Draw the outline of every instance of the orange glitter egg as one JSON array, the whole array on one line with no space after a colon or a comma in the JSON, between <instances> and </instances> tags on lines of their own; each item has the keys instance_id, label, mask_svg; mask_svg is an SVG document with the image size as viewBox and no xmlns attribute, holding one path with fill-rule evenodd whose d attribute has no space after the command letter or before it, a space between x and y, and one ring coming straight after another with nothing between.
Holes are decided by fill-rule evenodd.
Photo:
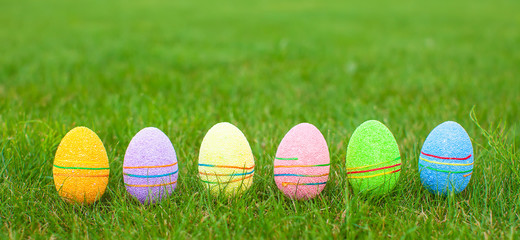
<instances>
[{"instance_id":1,"label":"orange glitter egg","mask_svg":"<svg viewBox=\"0 0 520 240\"><path fill-rule=\"evenodd\" d=\"M53 177L56 188L60 196L67 202L75 202L83 204L90 204L100 199L104 192L107 186L109 177L109 165L106 151L102 142L96 134L88 128L84 127L76 127L67 133L60 143L55 156L53 168Z\"/></svg>"}]
</instances>

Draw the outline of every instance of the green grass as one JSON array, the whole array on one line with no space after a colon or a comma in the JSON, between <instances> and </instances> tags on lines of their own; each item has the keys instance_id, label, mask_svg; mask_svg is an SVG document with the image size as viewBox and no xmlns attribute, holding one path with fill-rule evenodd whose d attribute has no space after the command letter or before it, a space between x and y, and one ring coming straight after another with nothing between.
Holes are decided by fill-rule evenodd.
<instances>
[{"instance_id":1,"label":"green grass","mask_svg":"<svg viewBox=\"0 0 520 240\"><path fill-rule=\"evenodd\" d=\"M520 2L511 0L462 0L416 1L410 0L326 1L310 0L214 1L190 0L70 1L0 0L0 238L187 238L208 239L251 238L460 238L520 238L520 143L520 78ZM58 197L52 179L52 162L58 144L68 130L82 125L92 128L104 142L110 159L111 175L108 189L101 201L91 206L71 206ZM309 201L290 201L274 185L272 165L277 146L286 132L299 122L312 122L323 132L329 145L332 163L330 181L320 197ZM252 189L242 197L229 200L208 196L197 176L197 157L202 138L211 125L227 120L239 127L249 140L256 160L256 174ZM146 126L157 126L169 136L177 151L180 170L179 186L168 200L152 206L141 206L125 192L122 175L122 162L127 145L134 134ZM367 119L381 120L394 133L400 147L403 163L400 181L390 194L377 198L355 195L347 184L345 167L346 145L355 128ZM431 195L421 185L417 168L419 149L430 130L447 119L462 123L472 138L475 150L475 170L469 185L461 194L444 198Z\"/></svg>"}]
</instances>

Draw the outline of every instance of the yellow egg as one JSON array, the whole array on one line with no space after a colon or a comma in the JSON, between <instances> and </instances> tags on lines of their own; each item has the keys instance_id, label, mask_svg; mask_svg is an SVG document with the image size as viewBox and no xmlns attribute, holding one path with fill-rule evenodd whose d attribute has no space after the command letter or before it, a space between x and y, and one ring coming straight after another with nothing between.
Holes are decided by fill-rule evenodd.
<instances>
[{"instance_id":1,"label":"yellow egg","mask_svg":"<svg viewBox=\"0 0 520 240\"><path fill-rule=\"evenodd\" d=\"M210 189L213 194L217 194L222 193L226 195L233 195L241 193L248 189L252 185L255 165L253 155L249 144L243 133L236 127L229 123L218 123L210 129L203 139L200 150L199 159L199 176L206 187Z\"/></svg>"},{"instance_id":2,"label":"yellow egg","mask_svg":"<svg viewBox=\"0 0 520 240\"><path fill-rule=\"evenodd\" d=\"M85 127L76 127L67 133L61 142L56 152L53 169L53 177L56 188L60 196L67 202L75 202L83 204L89 204L94 202L102 196L108 183L109 175L109 166L107 154L102 142L96 134L91 130Z\"/></svg>"}]
</instances>

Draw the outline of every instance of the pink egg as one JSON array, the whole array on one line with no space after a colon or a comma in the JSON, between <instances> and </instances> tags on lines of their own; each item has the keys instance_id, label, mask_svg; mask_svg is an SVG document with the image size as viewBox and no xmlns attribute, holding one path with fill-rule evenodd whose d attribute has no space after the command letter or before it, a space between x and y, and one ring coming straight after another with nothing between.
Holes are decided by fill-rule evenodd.
<instances>
[{"instance_id":1,"label":"pink egg","mask_svg":"<svg viewBox=\"0 0 520 240\"><path fill-rule=\"evenodd\" d=\"M314 125L307 123L301 123L292 128L283 138L278 148L274 162L274 177L278 188L287 196L294 199L310 199L315 197L324 189L327 182L330 169L330 157L327 144L325 139L319 130Z\"/></svg>"}]
</instances>

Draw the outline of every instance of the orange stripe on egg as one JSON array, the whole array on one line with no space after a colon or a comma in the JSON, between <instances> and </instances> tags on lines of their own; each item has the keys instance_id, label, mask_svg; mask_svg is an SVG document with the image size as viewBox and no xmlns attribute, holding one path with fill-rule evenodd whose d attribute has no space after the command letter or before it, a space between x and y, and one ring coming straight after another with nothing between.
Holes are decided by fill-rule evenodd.
<instances>
[{"instance_id":1,"label":"orange stripe on egg","mask_svg":"<svg viewBox=\"0 0 520 240\"><path fill-rule=\"evenodd\" d=\"M133 185L135 184L125 184L126 186L133 187L155 187L171 185L176 183L177 181L178 180L171 182L170 183L156 184L139 184Z\"/></svg>"},{"instance_id":2,"label":"orange stripe on egg","mask_svg":"<svg viewBox=\"0 0 520 240\"><path fill-rule=\"evenodd\" d=\"M246 170L250 170L254 168L256 166L254 165L250 167L242 167L234 166L220 165L206 164L198 163L199 167L208 167L225 168L242 169Z\"/></svg>"},{"instance_id":3,"label":"orange stripe on egg","mask_svg":"<svg viewBox=\"0 0 520 240\"><path fill-rule=\"evenodd\" d=\"M214 182L203 180L201 179L202 182L210 184L224 184L236 182L244 180L250 178L254 176L254 174L252 174L246 177L236 179L231 181L223 182Z\"/></svg>"},{"instance_id":4,"label":"orange stripe on egg","mask_svg":"<svg viewBox=\"0 0 520 240\"><path fill-rule=\"evenodd\" d=\"M108 174L89 175L78 175L62 173L56 173L52 175L54 176L58 176L75 177L107 177L110 175Z\"/></svg>"},{"instance_id":5,"label":"orange stripe on egg","mask_svg":"<svg viewBox=\"0 0 520 240\"><path fill-rule=\"evenodd\" d=\"M176 162L172 164L171 164L155 166L125 166L122 168L127 169L133 169L150 168L158 168L174 166L178 163Z\"/></svg>"}]
</instances>

